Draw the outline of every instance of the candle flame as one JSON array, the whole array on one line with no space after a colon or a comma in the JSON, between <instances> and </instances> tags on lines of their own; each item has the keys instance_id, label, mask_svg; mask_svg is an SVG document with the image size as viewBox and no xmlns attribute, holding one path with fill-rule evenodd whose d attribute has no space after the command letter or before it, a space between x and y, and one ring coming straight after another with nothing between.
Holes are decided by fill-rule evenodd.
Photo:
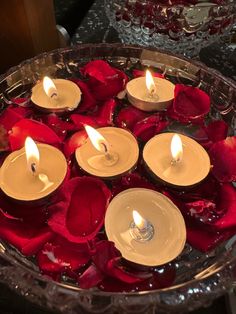
<instances>
[{"instance_id":1,"label":"candle flame","mask_svg":"<svg viewBox=\"0 0 236 314\"><path fill-rule=\"evenodd\" d=\"M171 144L171 148L172 160L174 162L180 162L182 160L183 154L183 147L181 139L179 135L175 134L172 138Z\"/></svg>"},{"instance_id":2,"label":"candle flame","mask_svg":"<svg viewBox=\"0 0 236 314\"><path fill-rule=\"evenodd\" d=\"M103 153L106 154L108 153L108 149L109 145L105 138L95 129L92 127L87 125L86 124L85 129L87 133L89 138L90 138L91 142L93 145L98 151Z\"/></svg>"},{"instance_id":3,"label":"candle flame","mask_svg":"<svg viewBox=\"0 0 236 314\"><path fill-rule=\"evenodd\" d=\"M27 137L25 141L25 150L27 162L27 165L29 169L29 171L33 173L33 174L36 173L39 163L39 159L40 159L39 155L39 151L37 146L33 139L29 137Z\"/></svg>"},{"instance_id":4,"label":"candle flame","mask_svg":"<svg viewBox=\"0 0 236 314\"><path fill-rule=\"evenodd\" d=\"M156 93L156 88L154 80L152 75L150 71L148 70L146 70L146 86L150 94L152 95Z\"/></svg>"},{"instance_id":5,"label":"candle flame","mask_svg":"<svg viewBox=\"0 0 236 314\"><path fill-rule=\"evenodd\" d=\"M138 229L143 230L147 228L147 221L135 210L133 210L133 218L134 222Z\"/></svg>"},{"instance_id":6,"label":"candle flame","mask_svg":"<svg viewBox=\"0 0 236 314\"><path fill-rule=\"evenodd\" d=\"M57 95L57 89L54 83L49 77L45 76L43 80L43 87L45 92L47 96L51 98L55 97L56 99Z\"/></svg>"}]
</instances>

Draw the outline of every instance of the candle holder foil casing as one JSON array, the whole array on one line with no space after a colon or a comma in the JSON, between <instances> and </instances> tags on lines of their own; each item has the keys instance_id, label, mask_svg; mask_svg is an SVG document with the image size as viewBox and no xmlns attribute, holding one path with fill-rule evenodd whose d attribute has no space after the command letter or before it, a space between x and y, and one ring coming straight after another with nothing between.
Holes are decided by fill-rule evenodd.
<instances>
[{"instance_id":1,"label":"candle holder foil casing","mask_svg":"<svg viewBox=\"0 0 236 314\"><path fill-rule=\"evenodd\" d=\"M73 285L64 276L61 283L55 282L41 274L33 261L26 258L6 242L1 242L0 251L0 281L4 283L35 304L63 313L77 314L82 313L138 313L160 313L183 312L203 306L209 305L212 300L221 295L231 288L236 276L236 236L219 246L209 254L201 253L187 245L176 261L178 268L177 276L174 285L168 288L151 291L147 291L128 293L110 293L97 290L83 290ZM54 77L75 77L78 72L78 68L90 60L96 58L111 61L114 67L122 68L127 73L135 67L142 68L152 65L153 69L158 69L165 73L175 83L190 84L194 86L200 86L211 96L212 106L210 115L211 119L222 117L230 127L229 135L233 134L236 118L233 108L236 97L236 84L216 71L208 68L200 63L157 50L117 44L103 44L91 45L87 44L46 53L24 62L18 66L11 69L0 79L0 97L5 100L0 103L2 111L7 104L14 103L14 99L18 97L25 97L30 99L31 89L44 74ZM180 132L181 125L176 124L176 129L172 125L172 132ZM188 128L189 135L194 131Z\"/></svg>"}]
</instances>

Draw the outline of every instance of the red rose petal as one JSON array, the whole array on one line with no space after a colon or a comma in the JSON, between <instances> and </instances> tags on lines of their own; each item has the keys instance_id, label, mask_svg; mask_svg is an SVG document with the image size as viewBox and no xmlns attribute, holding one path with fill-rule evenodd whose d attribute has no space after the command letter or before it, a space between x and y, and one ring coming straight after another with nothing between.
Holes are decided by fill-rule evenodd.
<instances>
[{"instance_id":1,"label":"red rose petal","mask_svg":"<svg viewBox=\"0 0 236 314\"><path fill-rule=\"evenodd\" d=\"M211 147L209 151L211 162L213 166L212 171L213 175L221 182L228 182L235 181L236 179L236 136L232 137L227 137L225 140L214 143Z\"/></svg>"},{"instance_id":2,"label":"red rose petal","mask_svg":"<svg viewBox=\"0 0 236 314\"><path fill-rule=\"evenodd\" d=\"M89 77L88 85L94 96L98 100L103 101L114 97L125 88L125 85L127 80L127 76L121 71L112 67L106 62L102 60L95 60L88 63L85 67L80 70L85 75Z\"/></svg>"},{"instance_id":3,"label":"red rose petal","mask_svg":"<svg viewBox=\"0 0 236 314\"><path fill-rule=\"evenodd\" d=\"M98 127L98 123L96 122L94 117L92 116L86 116L78 114L72 114L70 118L73 122L78 130L80 129L84 129L84 126L87 125L88 125L95 128Z\"/></svg>"},{"instance_id":4,"label":"red rose petal","mask_svg":"<svg viewBox=\"0 0 236 314\"><path fill-rule=\"evenodd\" d=\"M216 120L207 125L209 126L199 125L193 136L193 138L197 141L204 147L207 149L209 149L213 143L218 141L223 140L227 137L228 131L228 125L222 120Z\"/></svg>"},{"instance_id":5,"label":"red rose petal","mask_svg":"<svg viewBox=\"0 0 236 314\"><path fill-rule=\"evenodd\" d=\"M101 127L106 126L112 126L113 124L113 119L115 111L116 108L118 104L117 103L114 99L109 99L111 100L106 101L100 108L98 113L94 118L99 126Z\"/></svg>"},{"instance_id":6,"label":"red rose petal","mask_svg":"<svg viewBox=\"0 0 236 314\"><path fill-rule=\"evenodd\" d=\"M36 254L45 243L50 240L53 235L52 231L46 226L40 228L36 228L33 226L15 219L11 219L7 218L0 212L0 238L8 242L19 250L20 250L23 255L30 256Z\"/></svg>"},{"instance_id":7,"label":"red rose petal","mask_svg":"<svg viewBox=\"0 0 236 314\"><path fill-rule=\"evenodd\" d=\"M81 102L76 110L78 112L86 112L86 111L95 109L97 105L97 101L96 101L87 84L84 82L77 79L71 79L71 81L72 81L78 85L81 90L82 94Z\"/></svg>"},{"instance_id":8,"label":"red rose petal","mask_svg":"<svg viewBox=\"0 0 236 314\"><path fill-rule=\"evenodd\" d=\"M223 184L220 191L219 195L219 199L217 203L218 212L219 211L225 213L223 216L214 223L214 227L218 229L224 229L235 228L236 226L236 189L230 184Z\"/></svg>"},{"instance_id":9,"label":"red rose petal","mask_svg":"<svg viewBox=\"0 0 236 314\"><path fill-rule=\"evenodd\" d=\"M148 116L148 114L147 113L136 108L132 106L128 106L130 107L124 108L122 109L117 116L116 121L116 126L122 128L126 128L132 131L136 123L142 120Z\"/></svg>"},{"instance_id":10,"label":"red rose petal","mask_svg":"<svg viewBox=\"0 0 236 314\"><path fill-rule=\"evenodd\" d=\"M11 133L9 135L9 139L10 145L12 150L16 150L19 149L24 146L25 140L27 136L31 136L33 140L44 143L49 144L56 146L59 146L61 143L61 141L54 131L44 124L34 120L26 119L22 119L13 126L12 129Z\"/></svg>"},{"instance_id":11,"label":"red rose petal","mask_svg":"<svg viewBox=\"0 0 236 314\"><path fill-rule=\"evenodd\" d=\"M173 104L169 109L167 113L170 117L184 123L187 122L196 122L199 120L201 121L205 115L209 113L210 107L210 99L208 95L203 91L197 88L190 86L186 86L178 83L175 87L175 95L174 99Z\"/></svg>"},{"instance_id":12,"label":"red rose petal","mask_svg":"<svg viewBox=\"0 0 236 314\"><path fill-rule=\"evenodd\" d=\"M138 70L134 69L132 73L133 73L133 75L135 78L140 77L142 77L146 75L146 71L142 70ZM164 75L160 73L152 71L152 76L160 78L164 78Z\"/></svg>"},{"instance_id":13,"label":"red rose petal","mask_svg":"<svg viewBox=\"0 0 236 314\"><path fill-rule=\"evenodd\" d=\"M109 276L113 277L121 281L126 283L131 284L137 283L145 280L146 279L151 277L152 275L149 273L144 273L146 274L140 273L133 273L124 268L121 263L121 259L120 257L117 257L110 259L107 264L107 269L106 271Z\"/></svg>"},{"instance_id":14,"label":"red rose petal","mask_svg":"<svg viewBox=\"0 0 236 314\"><path fill-rule=\"evenodd\" d=\"M211 141L214 142L220 141L225 139L227 137L228 131L228 124L222 120L218 120L211 122L206 128L206 133Z\"/></svg>"},{"instance_id":15,"label":"red rose petal","mask_svg":"<svg viewBox=\"0 0 236 314\"><path fill-rule=\"evenodd\" d=\"M66 121L64 121L55 114L52 113L52 114L47 115L44 117L42 122L46 124L48 126L59 136L61 140L64 140L67 135L67 132L76 130L75 126L71 123Z\"/></svg>"},{"instance_id":16,"label":"red rose petal","mask_svg":"<svg viewBox=\"0 0 236 314\"><path fill-rule=\"evenodd\" d=\"M24 106L25 107L30 101L30 99L28 98L23 98L19 97L17 98L13 98L11 99L12 103L13 103L22 107Z\"/></svg>"},{"instance_id":17,"label":"red rose petal","mask_svg":"<svg viewBox=\"0 0 236 314\"><path fill-rule=\"evenodd\" d=\"M108 261L114 258L122 256L121 255L121 253L115 248L114 243L110 241L104 240L105 241L100 241L97 243L95 243L94 252L92 259L94 263L103 273L107 273L107 265Z\"/></svg>"},{"instance_id":18,"label":"red rose petal","mask_svg":"<svg viewBox=\"0 0 236 314\"><path fill-rule=\"evenodd\" d=\"M41 270L45 272L63 272L68 268L72 270L77 270L83 266L89 261L90 257L88 252L87 245L81 244L73 244L60 237L55 237L49 242L47 242L38 254L37 257L38 264Z\"/></svg>"},{"instance_id":19,"label":"red rose petal","mask_svg":"<svg viewBox=\"0 0 236 314\"><path fill-rule=\"evenodd\" d=\"M94 264L90 265L78 279L79 284L80 288L85 289L89 289L95 287L104 279L104 275Z\"/></svg>"},{"instance_id":20,"label":"red rose petal","mask_svg":"<svg viewBox=\"0 0 236 314\"><path fill-rule=\"evenodd\" d=\"M24 107L18 107L11 105L10 105L1 113L0 118L0 124L8 131L19 121L24 118L28 116L32 113L32 111Z\"/></svg>"},{"instance_id":21,"label":"red rose petal","mask_svg":"<svg viewBox=\"0 0 236 314\"><path fill-rule=\"evenodd\" d=\"M156 190L155 186L146 179L143 177L142 177L137 173L132 173L127 175L121 177L121 178L116 180L112 182L112 195L114 196L127 189L132 188L144 188Z\"/></svg>"},{"instance_id":22,"label":"red rose petal","mask_svg":"<svg viewBox=\"0 0 236 314\"><path fill-rule=\"evenodd\" d=\"M95 78L96 80L102 82L100 83L105 83L107 78L110 78L116 76L116 69L111 67L108 63L102 60L95 60L87 63L81 70L82 73L87 76Z\"/></svg>"},{"instance_id":23,"label":"red rose petal","mask_svg":"<svg viewBox=\"0 0 236 314\"><path fill-rule=\"evenodd\" d=\"M64 184L63 189L61 192L64 196L63 200L48 208L53 214L49 219L48 223L52 230L64 237L71 242L82 243L94 238L102 226L104 221L105 212L108 205L111 193L104 183L99 179L91 177L83 177L79 178L74 178Z\"/></svg>"},{"instance_id":24,"label":"red rose petal","mask_svg":"<svg viewBox=\"0 0 236 314\"><path fill-rule=\"evenodd\" d=\"M4 215L9 215L26 223L37 228L41 226L44 224L47 218L46 204L42 204L37 206L34 204L31 205L30 202L26 205L23 203L17 203L13 201L12 201L7 197L6 197L4 193L0 191L0 209Z\"/></svg>"},{"instance_id":25,"label":"red rose petal","mask_svg":"<svg viewBox=\"0 0 236 314\"><path fill-rule=\"evenodd\" d=\"M63 150L66 157L70 157L75 151L77 148L84 144L88 137L88 136L85 130L82 130L75 133L65 142Z\"/></svg>"},{"instance_id":26,"label":"red rose petal","mask_svg":"<svg viewBox=\"0 0 236 314\"><path fill-rule=\"evenodd\" d=\"M162 121L160 115L156 114L155 114L139 122L134 126L133 130L133 134L138 138L145 142L146 142L150 139L155 135L159 133L167 127L169 123L168 121Z\"/></svg>"},{"instance_id":27,"label":"red rose petal","mask_svg":"<svg viewBox=\"0 0 236 314\"><path fill-rule=\"evenodd\" d=\"M187 239L188 243L196 249L200 251L205 252L209 251L215 248L219 244L230 238L235 232L236 231L213 232L205 230L198 226L188 226L187 229Z\"/></svg>"}]
</instances>

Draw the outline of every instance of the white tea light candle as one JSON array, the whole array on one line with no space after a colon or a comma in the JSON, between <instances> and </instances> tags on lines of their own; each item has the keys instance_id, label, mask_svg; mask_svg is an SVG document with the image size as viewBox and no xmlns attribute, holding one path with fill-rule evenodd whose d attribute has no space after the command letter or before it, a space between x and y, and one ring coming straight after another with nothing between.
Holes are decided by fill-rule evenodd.
<instances>
[{"instance_id":1,"label":"white tea light candle","mask_svg":"<svg viewBox=\"0 0 236 314\"><path fill-rule=\"evenodd\" d=\"M169 81L163 78L152 77L151 73L147 69L146 77L139 77L132 80L127 83L126 87L128 100L135 107L141 110L146 111L152 111L165 110L172 102L174 97L174 93L175 85Z\"/></svg>"},{"instance_id":2,"label":"white tea light candle","mask_svg":"<svg viewBox=\"0 0 236 314\"><path fill-rule=\"evenodd\" d=\"M148 266L158 266L169 262L177 257L183 250L186 240L186 229L184 219L180 211L167 197L162 194L152 190L141 188L132 188L124 191L114 197L107 209L105 219L105 229L109 240L114 242L116 247L121 253L124 258L135 263Z\"/></svg>"},{"instance_id":3,"label":"white tea light candle","mask_svg":"<svg viewBox=\"0 0 236 314\"><path fill-rule=\"evenodd\" d=\"M89 136L88 140L81 147L77 148L75 155L79 166L86 172L92 175L104 178L112 178L126 173L133 169L138 161L139 153L139 149L138 144L134 136L129 132L121 128L109 127L100 128L96 130L89 126L85 128Z\"/></svg>"},{"instance_id":4,"label":"white tea light candle","mask_svg":"<svg viewBox=\"0 0 236 314\"><path fill-rule=\"evenodd\" d=\"M62 184L67 172L67 163L63 154L56 147L41 143L36 145L30 138L27 138L25 148L13 152L6 157L0 170L0 186L3 192L10 197L16 200L25 201L32 201L39 200L51 194Z\"/></svg>"},{"instance_id":5,"label":"white tea light candle","mask_svg":"<svg viewBox=\"0 0 236 314\"><path fill-rule=\"evenodd\" d=\"M151 172L157 177L170 185L182 187L192 186L202 181L208 174L210 170L210 159L204 148L194 140L186 136L180 134L178 135L174 133L162 133L155 136L146 143L143 152L143 158L145 163Z\"/></svg>"},{"instance_id":6,"label":"white tea light candle","mask_svg":"<svg viewBox=\"0 0 236 314\"><path fill-rule=\"evenodd\" d=\"M56 79L52 80L48 77L45 77L42 82L40 82L33 87L32 90L31 101L40 109L46 111L58 113L67 111L71 111L77 108L81 100L81 91L79 87L73 82L68 80L62 79Z\"/></svg>"}]
</instances>

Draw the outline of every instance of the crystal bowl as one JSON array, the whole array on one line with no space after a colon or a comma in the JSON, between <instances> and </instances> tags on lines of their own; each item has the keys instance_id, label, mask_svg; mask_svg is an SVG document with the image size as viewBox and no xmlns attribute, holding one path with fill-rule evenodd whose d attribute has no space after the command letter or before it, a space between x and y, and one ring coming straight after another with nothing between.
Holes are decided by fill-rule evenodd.
<instances>
[{"instance_id":1,"label":"crystal bowl","mask_svg":"<svg viewBox=\"0 0 236 314\"><path fill-rule=\"evenodd\" d=\"M43 307L63 313L72 314L91 313L170 313L186 311L209 305L215 298L225 293L231 288L236 275L236 235L229 240L206 254L201 253L187 245L180 257L175 260L177 275L173 286L160 290L128 293L113 293L103 292L96 289L82 290L64 277L61 283L56 282L42 275L34 262L33 258L27 259L8 243L0 242L0 280L12 289L29 300ZM133 68L150 66L163 72L171 81L199 86L209 94L212 100L211 117L224 119L230 125L230 135L234 135L236 123L235 107L236 101L236 83L224 77L218 72L199 63L154 49L145 49L133 46L100 44L96 45L83 45L42 54L11 69L4 75L0 77L0 98L1 112L15 97L30 97L31 87L45 74L59 78L79 77L78 68L92 59L103 59L109 61L112 65L129 73Z\"/></svg>"},{"instance_id":2,"label":"crystal bowl","mask_svg":"<svg viewBox=\"0 0 236 314\"><path fill-rule=\"evenodd\" d=\"M232 0L216 1L209 1L207 2L195 0L191 1L171 1L178 4L167 5L168 1L142 0L105 0L105 7L107 16L111 24L117 31L122 42L129 44L136 44L144 46L151 46L164 49L169 51L187 56L193 56L198 55L200 49L214 42L218 39L228 34L233 27L236 17L236 2Z\"/></svg>"}]
</instances>

